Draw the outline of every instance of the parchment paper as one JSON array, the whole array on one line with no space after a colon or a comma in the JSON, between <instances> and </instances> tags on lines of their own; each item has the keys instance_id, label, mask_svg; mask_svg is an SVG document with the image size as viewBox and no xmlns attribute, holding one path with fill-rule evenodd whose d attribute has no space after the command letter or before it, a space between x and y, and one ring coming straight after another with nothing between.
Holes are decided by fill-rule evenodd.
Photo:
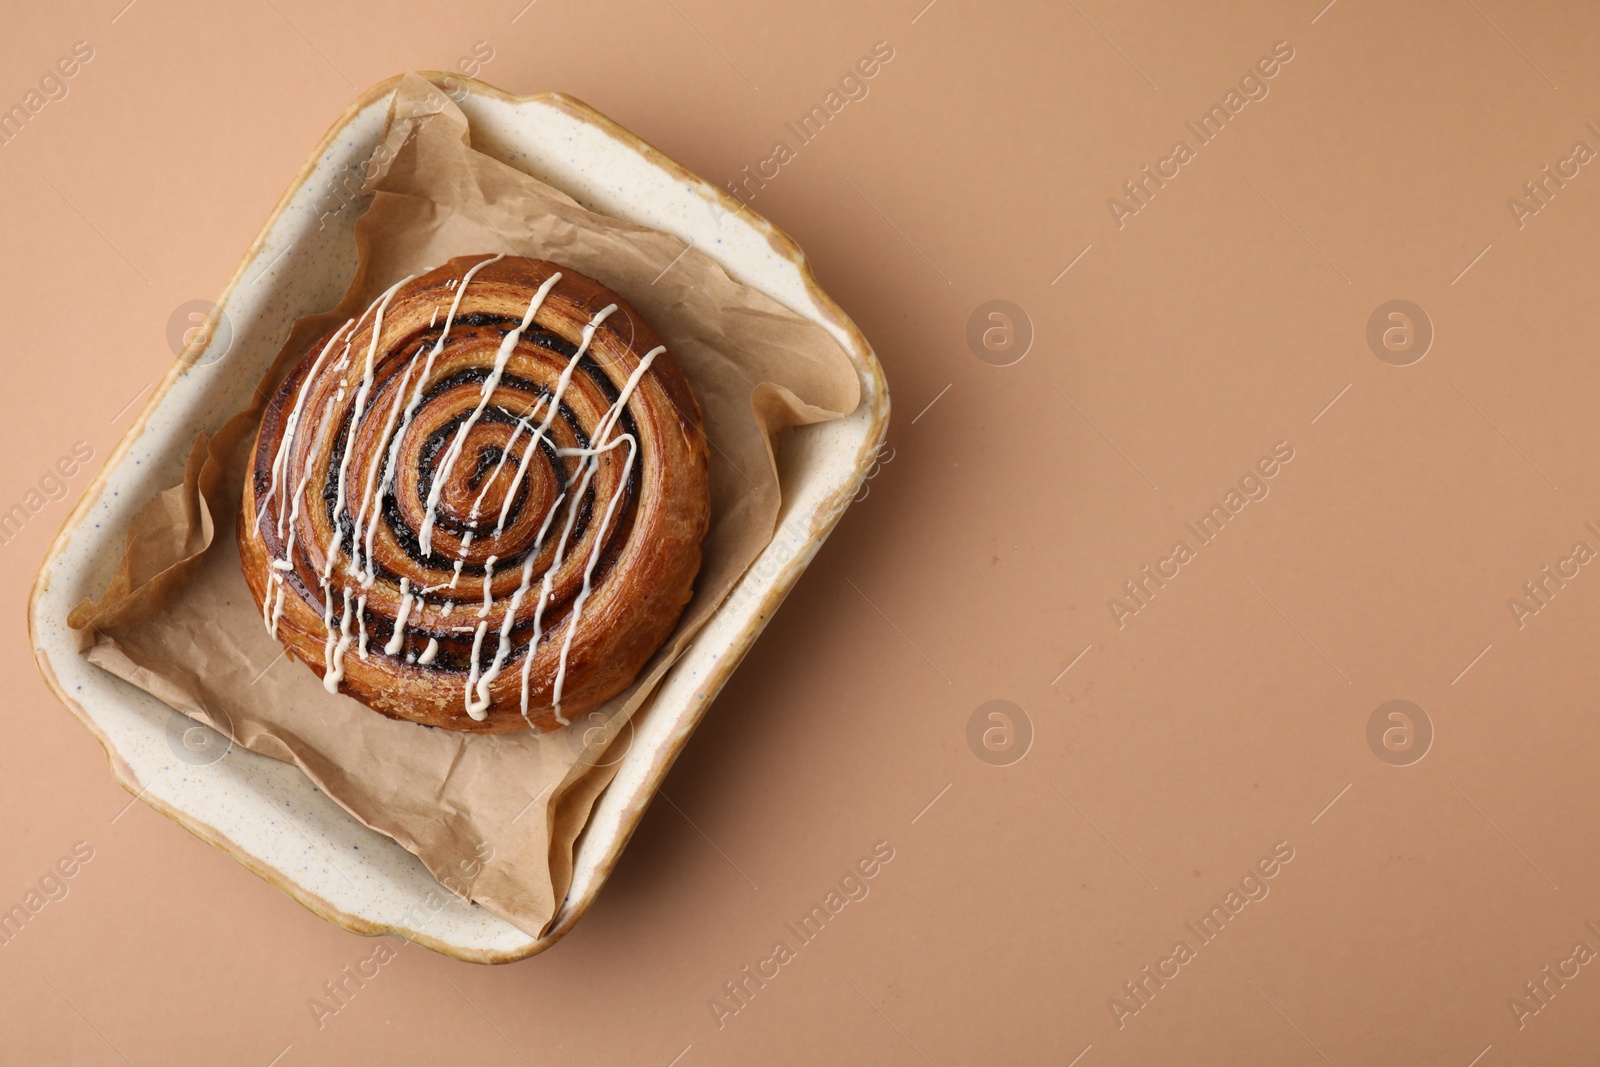
<instances>
[{"instance_id":1,"label":"parchment paper","mask_svg":"<svg viewBox=\"0 0 1600 1067\"><path fill-rule=\"evenodd\" d=\"M625 721L643 706L690 637L702 626L773 534L781 493L772 451L781 428L843 416L859 403L859 383L847 356L826 331L728 277L711 258L668 234L591 213L552 188L471 148L467 120L445 94L417 74L408 74L398 87L365 189L376 196L356 228L360 265L339 307L298 321L250 407L195 443L183 483L163 492L136 515L121 566L99 602L82 602L70 617L89 660L231 736L247 749L296 764L351 815L417 854L435 877L534 936L546 930L570 882L573 844L615 768ZM630 688L588 719L550 734L467 735L387 719L343 695L328 695L310 669L286 656L267 632L241 575L235 532L245 470L265 400L310 343L395 281L459 255L498 251L549 259L590 275L623 295L657 329L693 384L711 442L712 519L694 597L675 633Z\"/></svg>"}]
</instances>

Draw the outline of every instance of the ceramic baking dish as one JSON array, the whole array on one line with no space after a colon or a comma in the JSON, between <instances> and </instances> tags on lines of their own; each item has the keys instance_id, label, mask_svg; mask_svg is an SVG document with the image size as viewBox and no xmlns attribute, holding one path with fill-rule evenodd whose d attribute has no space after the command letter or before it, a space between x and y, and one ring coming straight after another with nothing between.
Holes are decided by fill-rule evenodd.
<instances>
[{"instance_id":1,"label":"ceramic baking dish","mask_svg":"<svg viewBox=\"0 0 1600 1067\"><path fill-rule=\"evenodd\" d=\"M104 745L115 777L131 792L334 923L362 934L393 933L465 961L504 962L536 954L566 933L592 903L663 778L707 708L857 492L886 433L889 399L879 363L853 322L819 289L798 246L768 221L585 105L560 93L518 98L471 79L430 74L460 105L471 123L475 147L566 192L591 210L669 232L714 256L732 276L824 326L844 346L860 377L863 402L850 417L792 431L780 455L784 502L777 535L666 678L650 708L636 718L625 755L576 846L572 884L546 935L537 939L479 907L451 898L412 854L348 816L295 767L240 749L82 658L65 619L72 606L106 587L134 513L159 490L178 481L194 438L244 406L296 317L334 306L353 272L360 167L375 147L398 77L359 96L312 153L249 249L218 303L227 328L199 338L166 375L54 541L39 572L29 606L30 634L42 672L55 692ZM430 899L450 901L441 910L418 906Z\"/></svg>"}]
</instances>

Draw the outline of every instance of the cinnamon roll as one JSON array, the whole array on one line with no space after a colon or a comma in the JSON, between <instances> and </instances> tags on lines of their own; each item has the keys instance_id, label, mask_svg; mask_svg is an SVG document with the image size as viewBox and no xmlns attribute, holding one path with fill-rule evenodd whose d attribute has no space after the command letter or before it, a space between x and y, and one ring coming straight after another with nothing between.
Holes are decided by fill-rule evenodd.
<instances>
[{"instance_id":1,"label":"cinnamon roll","mask_svg":"<svg viewBox=\"0 0 1600 1067\"><path fill-rule=\"evenodd\" d=\"M344 692L386 716L461 731L551 730L578 718L626 688L673 630L691 596L710 511L705 433L690 385L655 333L621 297L589 278L552 263L502 255L461 257L390 287L363 312L314 343L279 385L264 413L243 498L239 543L245 577L268 630L332 692Z\"/></svg>"}]
</instances>

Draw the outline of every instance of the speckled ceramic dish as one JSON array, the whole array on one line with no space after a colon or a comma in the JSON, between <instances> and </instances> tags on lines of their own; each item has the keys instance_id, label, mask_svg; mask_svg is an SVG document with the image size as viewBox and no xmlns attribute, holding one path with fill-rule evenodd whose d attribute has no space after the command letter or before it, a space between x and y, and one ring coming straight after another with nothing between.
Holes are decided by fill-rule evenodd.
<instances>
[{"instance_id":1,"label":"speckled ceramic dish","mask_svg":"<svg viewBox=\"0 0 1600 1067\"><path fill-rule=\"evenodd\" d=\"M573 881L547 935L537 939L486 911L451 898L408 851L350 818L293 766L244 751L81 658L65 619L72 605L103 590L122 551L125 530L137 509L162 487L178 482L193 439L244 406L295 318L335 305L355 268L356 170L374 149L398 78L379 85L357 99L314 151L259 234L219 302L229 329L198 342L162 381L49 550L30 599L30 633L40 667L53 689L105 746L115 777L137 797L224 851L325 918L357 933L394 933L465 961L502 962L532 956L565 934L590 906L667 771L715 696L821 544L863 481L886 430L889 400L880 366L856 326L818 287L798 246L767 221L591 109L559 93L517 98L470 79L428 75L455 96L473 126L475 147L566 192L589 209L669 232L715 256L732 276L826 327L842 344L859 372L863 400L852 416L794 431L780 456L785 496L778 534L666 678L650 708L635 720L632 741L577 844ZM449 903L437 911L422 902L444 898Z\"/></svg>"}]
</instances>

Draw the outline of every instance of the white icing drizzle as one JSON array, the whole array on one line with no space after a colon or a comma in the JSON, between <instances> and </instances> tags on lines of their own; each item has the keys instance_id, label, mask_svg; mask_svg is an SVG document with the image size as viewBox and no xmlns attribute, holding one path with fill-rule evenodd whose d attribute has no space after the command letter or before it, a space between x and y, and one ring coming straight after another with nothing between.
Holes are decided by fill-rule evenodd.
<instances>
[{"instance_id":1,"label":"white icing drizzle","mask_svg":"<svg viewBox=\"0 0 1600 1067\"><path fill-rule=\"evenodd\" d=\"M365 616L365 611L367 598L364 594L357 598L356 607L356 612L359 628L358 654L360 659L365 660L369 659L368 644L368 633Z\"/></svg>"},{"instance_id":2,"label":"white icing drizzle","mask_svg":"<svg viewBox=\"0 0 1600 1067\"><path fill-rule=\"evenodd\" d=\"M427 646L421 655L416 658L416 662L421 665L431 665L435 659L440 646L436 638L429 637Z\"/></svg>"},{"instance_id":3,"label":"white icing drizzle","mask_svg":"<svg viewBox=\"0 0 1600 1067\"><path fill-rule=\"evenodd\" d=\"M538 429L531 438L501 509L494 536L501 535L513 500L530 460L559 410L561 399L579 363L587 351L598 328L618 307L611 303L596 313L583 328L580 345L558 379L557 387L551 392L549 407ZM553 574L562 562L564 547L576 520L578 502L590 481L587 475L578 496L573 498L555 558L543 578L540 597L535 613L534 634L529 644L522 673L521 710L526 720L528 701L527 684L542 628L542 615L551 595ZM480 720L486 717L489 703L488 684L498 672L500 665L499 652L486 681L477 686L476 699L472 691L477 677L482 634L481 629L474 645L466 705L469 715ZM618 405L625 406L636 380L656 354L653 350L644 360L618 401L600 422L606 433L621 413ZM555 693L555 714L559 723L566 725L559 708L560 681L564 674L567 653L570 648L570 641L563 651ZM548 519L559 509L553 506L539 536L528 552L525 569L541 549L548 526ZM526 585L518 590L515 603L519 603ZM605 525L604 521L596 537L603 539ZM605 517L608 523L611 511L609 506ZM578 617L574 613L572 622L575 627ZM505 647L506 639L503 635L501 645ZM550 281L560 278L558 273Z\"/></svg>"},{"instance_id":4,"label":"white icing drizzle","mask_svg":"<svg viewBox=\"0 0 1600 1067\"><path fill-rule=\"evenodd\" d=\"M430 488L424 511L424 518L417 536L423 553L431 553L432 534L439 500L451 472L462 451L466 439L486 408L503 375L505 367L518 342L550 291L563 275L555 271L541 286L532 299L520 324L502 338L491 373L482 384L478 405L458 429L441 461Z\"/></svg>"},{"instance_id":5,"label":"white icing drizzle","mask_svg":"<svg viewBox=\"0 0 1600 1067\"><path fill-rule=\"evenodd\" d=\"M618 398L596 428L593 440L600 442L590 449L561 450L573 454L587 454L579 489L567 511L567 517L552 563L543 576L540 595L535 609L534 632L521 672L520 706L524 718L528 719L529 694L528 689L533 658L542 630L542 617L552 595L553 576L565 559L566 546L575 524L578 503L586 492L596 468L599 454L625 442L629 444L629 456L620 484L625 484L636 450L636 443L631 434L625 434L615 442L608 442L609 435L627 404L638 382L664 346L659 346L646 354L621 391ZM569 630L559 656L557 675L552 694L554 716L562 726L570 722L561 713L561 695L572 639L581 616L582 608L589 595L593 570L604 542L604 535L619 497L614 496L603 516L585 572L584 589L569 620Z\"/></svg>"},{"instance_id":6,"label":"white icing drizzle","mask_svg":"<svg viewBox=\"0 0 1600 1067\"><path fill-rule=\"evenodd\" d=\"M402 377L383 432L392 442L376 484L378 468L369 473L352 540L349 571L361 579L362 588L369 588L376 575L372 566L373 542L384 495L391 490L399 443L416 409L436 359L446 343L468 282L478 270L505 257L497 254L474 265L459 279L451 279L446 287L455 290L443 333L431 348L396 432L400 403L421 349L413 356ZM342 372L349 364L353 336L370 314L376 317L339 471L334 515L342 514L346 506L348 467L375 377L376 351L381 339L383 317L392 298L410 276L390 287L356 319L345 323L326 343L307 375L286 426L285 436L274 462L272 484L263 505L272 498L281 479L287 479L294 434L300 425L308 389L341 336L345 341L341 357L332 370ZM334 626L331 575L342 548L343 531L336 520L320 577L325 608L325 688L334 693L344 675L343 658L350 644L351 594L345 589L337 634ZM307 463L287 515L279 508L280 537L287 525L289 539L284 559L271 561L268 576L268 599L273 605L267 629L275 635L284 600L283 577L278 572L291 569L299 506L312 471ZM368 657L365 594L354 605L360 633L359 655ZM344 398L349 381L341 377L338 390L323 413L323 424L327 426L333 407ZM404 612L395 632L404 646ZM361 569L361 549L365 548L367 568ZM429 328L438 320L436 306Z\"/></svg>"},{"instance_id":7,"label":"white icing drizzle","mask_svg":"<svg viewBox=\"0 0 1600 1067\"><path fill-rule=\"evenodd\" d=\"M415 276L407 276L383 293L376 305L376 312L362 380L357 392L338 473L336 496L333 513L336 518L346 509L348 468L355 450L354 445L361 425L367 413L367 402L375 377L375 358L382 331L383 317L391 300L399 287ZM343 533L341 524L335 521L331 540L326 552L324 575L325 581L340 553Z\"/></svg>"},{"instance_id":8,"label":"white icing drizzle","mask_svg":"<svg viewBox=\"0 0 1600 1067\"><path fill-rule=\"evenodd\" d=\"M277 626L281 618L287 589L283 577L279 575L271 575L277 587L268 628L270 633L275 637Z\"/></svg>"},{"instance_id":9,"label":"white icing drizzle","mask_svg":"<svg viewBox=\"0 0 1600 1067\"><path fill-rule=\"evenodd\" d=\"M533 545L525 557L519 587L515 592L502 624L498 649L495 658L479 682L475 701L470 693L467 705L468 715L480 720L486 717L491 699L488 688L499 674L511 650L510 635L522 600L531 584L533 565L555 515L559 512L566 495L562 493L547 512ZM534 633L528 645L522 679L522 715L532 725L527 713L527 676L540 639L539 622L536 617Z\"/></svg>"},{"instance_id":10,"label":"white icing drizzle","mask_svg":"<svg viewBox=\"0 0 1600 1067\"><path fill-rule=\"evenodd\" d=\"M618 485L626 485L638 450L637 442L632 434L625 433L614 442L608 439L639 381L664 346L659 346L644 356L595 432L596 445L590 450L593 454L586 460L582 482L575 500L581 498L591 481L598 464L598 455L622 442L627 443L628 453ZM571 648L585 604L592 591L592 577L603 547L605 534L622 494L616 492L609 501L585 567L582 590L575 601L560 655L552 695L552 704L556 719L565 726L568 722L561 713L561 697ZM560 562L576 516L576 508L569 509L568 521L558 548L556 566Z\"/></svg>"},{"instance_id":11,"label":"white icing drizzle","mask_svg":"<svg viewBox=\"0 0 1600 1067\"><path fill-rule=\"evenodd\" d=\"M518 437L523 431L529 429L528 421L543 402L544 398L540 397L514 427L512 432L494 468L485 479L474 501L469 514L469 526L475 528L483 500L489 489L504 467L507 459L514 447Z\"/></svg>"},{"instance_id":12,"label":"white icing drizzle","mask_svg":"<svg viewBox=\"0 0 1600 1067\"><path fill-rule=\"evenodd\" d=\"M348 322L332 335L315 360L312 367L301 383L294 406L285 422L284 438L274 458L269 489L258 506L264 511L278 491L280 482L289 476L288 466L294 437L301 419L309 388L322 364L341 336L351 326ZM293 539L292 535L283 558L269 560L267 591L263 599L264 617L268 631L274 638L281 617L286 591L284 576L280 572L292 570ZM285 510L280 503L277 526L279 539L285 535Z\"/></svg>"},{"instance_id":13,"label":"white icing drizzle","mask_svg":"<svg viewBox=\"0 0 1600 1067\"><path fill-rule=\"evenodd\" d=\"M380 466L387 468L387 464L380 464L369 471L360 509L354 522L349 572L359 579L363 588L370 588L376 576L372 562L373 544L381 508L381 495L375 505L374 495L377 485ZM408 364L396 389L381 440L389 440L399 415L406 387L421 351L420 347ZM366 567L361 566L364 525L367 531L365 545ZM371 523L367 523L369 507L371 511Z\"/></svg>"},{"instance_id":14,"label":"white icing drizzle","mask_svg":"<svg viewBox=\"0 0 1600 1067\"><path fill-rule=\"evenodd\" d=\"M504 467L507 457L513 448L520 433L527 428L527 420L525 416L515 426L492 471L484 479L471 507L468 518L468 526L475 529L483 500L485 496Z\"/></svg>"},{"instance_id":15,"label":"white icing drizzle","mask_svg":"<svg viewBox=\"0 0 1600 1067\"><path fill-rule=\"evenodd\" d=\"M566 494L562 492L550 507L532 546L525 556L520 582L503 620L496 656L477 683L475 699L470 689L466 705L469 716L480 720L485 718L492 699L488 688L500 673L511 650L510 635L522 600L531 584L532 566L542 546L552 520L559 511ZM485 484L473 506L471 517L475 519L484 494L493 478L498 475L520 432L528 426L527 420L535 413L545 398L540 397L519 421L493 473ZM539 636L537 631L529 644L528 655L530 661L537 648ZM526 710L526 695L524 691L522 714L531 726ZM479 616L487 615L488 599ZM457 561L455 574L459 577L461 562ZM531 437L528 449L535 447Z\"/></svg>"},{"instance_id":16,"label":"white icing drizzle","mask_svg":"<svg viewBox=\"0 0 1600 1067\"><path fill-rule=\"evenodd\" d=\"M415 599L410 590L409 578L402 577L400 582L401 602L396 614L393 634L384 647L384 651L391 656L397 654L401 649L404 643L406 623Z\"/></svg>"},{"instance_id":17,"label":"white icing drizzle","mask_svg":"<svg viewBox=\"0 0 1600 1067\"><path fill-rule=\"evenodd\" d=\"M285 478L293 441L303 413L304 405L310 389L323 362L345 331L351 328L352 323L347 321L329 338L301 383L294 406L286 420L283 439L274 459L269 490L260 503L262 509L266 508L278 491L280 479ZM281 539L285 531L285 516L280 506L278 520L278 532Z\"/></svg>"},{"instance_id":18,"label":"white icing drizzle","mask_svg":"<svg viewBox=\"0 0 1600 1067\"><path fill-rule=\"evenodd\" d=\"M352 640L350 631L351 607L351 593L348 588L343 590L343 609L337 639L331 623L331 600L328 611L328 635L325 647L325 666L324 687L329 693L337 693L339 683L344 677L344 657Z\"/></svg>"},{"instance_id":19,"label":"white icing drizzle","mask_svg":"<svg viewBox=\"0 0 1600 1067\"><path fill-rule=\"evenodd\" d=\"M520 486L531 458L560 409L561 400L579 363L587 351L597 329L618 307L611 303L598 312L583 329L579 347L562 372L550 398L549 408L523 456L503 503L494 533L497 538L503 533L511 505Z\"/></svg>"},{"instance_id":20,"label":"white icing drizzle","mask_svg":"<svg viewBox=\"0 0 1600 1067\"><path fill-rule=\"evenodd\" d=\"M485 572L483 582L483 589L484 595L482 605L478 613L479 618L486 618L492 607L493 601L492 582L494 565L499 557L491 555L485 560Z\"/></svg>"},{"instance_id":21,"label":"white icing drizzle","mask_svg":"<svg viewBox=\"0 0 1600 1067\"><path fill-rule=\"evenodd\" d=\"M340 553L343 536L342 526L336 519L346 508L348 467L354 451L354 442L366 413L367 400L374 380L376 351L381 338L384 313L397 290L414 276L408 276L389 288L368 310L376 309L362 382L357 393L338 476L332 535L325 551L325 562L320 578L325 603L332 602L331 573ZM330 613L326 618L328 629L325 648L326 671L323 682L328 692L337 692L337 684L344 676L343 659L351 640L349 630L351 607L351 592L347 588L344 592L344 608L341 618L339 640L335 646ZM346 359L350 347L347 340Z\"/></svg>"},{"instance_id":22,"label":"white icing drizzle","mask_svg":"<svg viewBox=\"0 0 1600 1067\"><path fill-rule=\"evenodd\" d=\"M312 465L307 463L292 498L288 526L289 531L288 540L285 546L285 561L292 570L292 561L298 534L297 521L306 489L312 473ZM279 593L269 630L275 636L280 617L284 590L284 578L278 575ZM331 399L325 404L321 426L330 427L330 416L335 403ZM326 429L318 435L320 439L331 433L331 429ZM313 442L313 450L321 446ZM324 588L326 601L326 584Z\"/></svg>"},{"instance_id":23,"label":"white icing drizzle","mask_svg":"<svg viewBox=\"0 0 1600 1067\"><path fill-rule=\"evenodd\" d=\"M436 361L448 339L463 297L472 278L481 269L503 258L503 254L498 254L474 265L464 273L448 311L445 326L440 336L429 351L423 368L405 408L398 429L393 428L393 419L384 432L390 444L383 463L383 473L376 491L377 497L371 524L368 528L365 548L369 564L373 554L373 544L383 500L391 490L401 444L422 398ZM407 370L408 375L417 358L415 354ZM404 382L396 396L404 393Z\"/></svg>"},{"instance_id":24,"label":"white icing drizzle","mask_svg":"<svg viewBox=\"0 0 1600 1067\"><path fill-rule=\"evenodd\" d=\"M487 717L487 701L480 705L474 701L474 689L477 683L480 669L479 662L482 642L489 625L486 619L477 625L472 650L471 664L465 690L464 704L470 716L479 722Z\"/></svg>"}]
</instances>

